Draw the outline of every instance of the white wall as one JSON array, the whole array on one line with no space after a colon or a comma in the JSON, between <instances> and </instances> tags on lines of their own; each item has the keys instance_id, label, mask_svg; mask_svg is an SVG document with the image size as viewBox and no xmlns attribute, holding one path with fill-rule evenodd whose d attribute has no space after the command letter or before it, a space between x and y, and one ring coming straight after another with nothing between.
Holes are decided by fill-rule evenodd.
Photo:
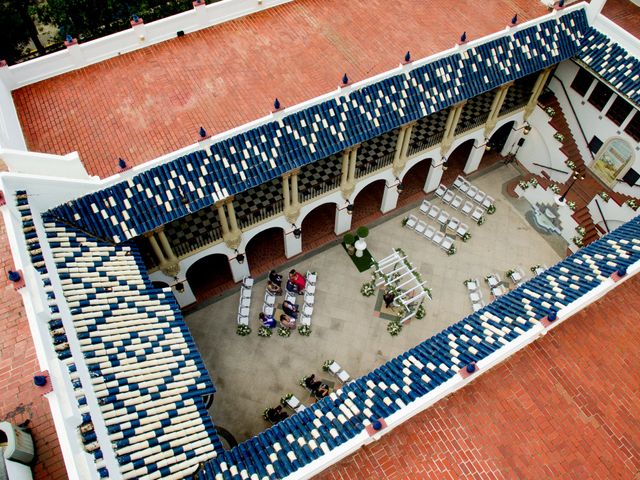
<instances>
[{"instance_id":1,"label":"white wall","mask_svg":"<svg viewBox=\"0 0 640 480\"><path fill-rule=\"evenodd\" d=\"M0 67L0 148L10 148L20 150L26 150L26 145L14 105L10 89L7 84L3 81L3 75L8 71L8 67Z\"/></svg>"},{"instance_id":2,"label":"white wall","mask_svg":"<svg viewBox=\"0 0 640 480\"><path fill-rule=\"evenodd\" d=\"M568 99L560 86L557 79L552 79L550 86L556 95L566 117L575 140L586 163L590 165L592 161L592 157L588 150L587 143L593 136L597 136L605 143L610 137L619 137L627 141L630 145L635 146L635 160L632 165L633 170L640 171L640 147L636 141L622 129L605 116L607 106L601 112L587 101L588 96L582 97L569 86L573 80L579 69L578 65L571 61L565 61L559 65L555 75L562 80L568 95ZM640 198L640 186L631 187L624 182L618 182L612 190L639 198ZM569 105L568 100L572 104L586 137L586 142L578 128L578 122Z\"/></svg>"},{"instance_id":3,"label":"white wall","mask_svg":"<svg viewBox=\"0 0 640 480\"><path fill-rule=\"evenodd\" d=\"M0 161L4 162L12 173L18 173L36 175L43 175L51 177L61 177L67 179L91 179L81 161L77 152L73 152L65 156L0 148Z\"/></svg>"},{"instance_id":4,"label":"white wall","mask_svg":"<svg viewBox=\"0 0 640 480\"><path fill-rule=\"evenodd\" d=\"M587 206L593 221L596 225L606 230L603 219L603 214L609 230L613 230L634 217L639 214L626 204L620 205L612 199L605 201L599 196L596 196Z\"/></svg>"}]
</instances>

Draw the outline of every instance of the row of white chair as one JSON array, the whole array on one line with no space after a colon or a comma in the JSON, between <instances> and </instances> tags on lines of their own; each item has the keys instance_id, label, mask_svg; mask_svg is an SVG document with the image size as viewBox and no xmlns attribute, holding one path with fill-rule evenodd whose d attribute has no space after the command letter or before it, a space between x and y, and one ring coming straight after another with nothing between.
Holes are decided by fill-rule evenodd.
<instances>
[{"instance_id":1,"label":"row of white chair","mask_svg":"<svg viewBox=\"0 0 640 480\"><path fill-rule=\"evenodd\" d=\"M484 300L481 292L479 288L479 283L477 279L470 279L466 284L467 289L474 313L485 306Z\"/></svg>"},{"instance_id":2,"label":"row of white chair","mask_svg":"<svg viewBox=\"0 0 640 480\"><path fill-rule=\"evenodd\" d=\"M428 224L424 221L420 220L413 215L409 215L406 225L409 228L413 229L416 233L425 237L432 242L437 245L445 251L448 251L455 242L453 238L441 232L433 226Z\"/></svg>"},{"instance_id":3,"label":"row of white chair","mask_svg":"<svg viewBox=\"0 0 640 480\"><path fill-rule=\"evenodd\" d=\"M334 375L344 384L350 381L351 377L337 362L333 361L328 367L328 371L333 375Z\"/></svg>"},{"instance_id":4,"label":"row of white chair","mask_svg":"<svg viewBox=\"0 0 640 480\"><path fill-rule=\"evenodd\" d=\"M419 207L420 212L437 221L442 225L444 225L450 230L456 233L461 239L469 230L469 226L465 223L461 222L457 217L451 215L446 211L434 205L432 205L430 201L425 199Z\"/></svg>"},{"instance_id":5,"label":"row of white chair","mask_svg":"<svg viewBox=\"0 0 640 480\"><path fill-rule=\"evenodd\" d=\"M494 204L495 199L488 195L477 187L471 184L470 182L460 175L454 180L453 186L466 195L470 199L474 201L485 209L488 209L490 205Z\"/></svg>"},{"instance_id":6,"label":"row of white chair","mask_svg":"<svg viewBox=\"0 0 640 480\"><path fill-rule=\"evenodd\" d=\"M300 321L301 325L307 326L311 326L311 318L315 301L315 297L317 274L316 272L307 271L306 278L306 283L304 295L304 302L301 314Z\"/></svg>"},{"instance_id":7,"label":"row of white chair","mask_svg":"<svg viewBox=\"0 0 640 480\"><path fill-rule=\"evenodd\" d=\"M460 210L464 215L469 216L476 222L484 215L485 209L480 206L476 206L469 200L464 201L460 196L456 195L441 183L435 193L443 202L449 205L456 210ZM432 205L428 213L431 217L434 208L435 208L436 216L440 211L439 207ZM449 201L449 197L453 197L453 200Z\"/></svg>"},{"instance_id":8,"label":"row of white chair","mask_svg":"<svg viewBox=\"0 0 640 480\"><path fill-rule=\"evenodd\" d=\"M244 277L241 286L240 294L240 298L238 310L237 321L238 325L249 325L249 318L251 299L251 294L254 281L251 277Z\"/></svg>"}]
</instances>

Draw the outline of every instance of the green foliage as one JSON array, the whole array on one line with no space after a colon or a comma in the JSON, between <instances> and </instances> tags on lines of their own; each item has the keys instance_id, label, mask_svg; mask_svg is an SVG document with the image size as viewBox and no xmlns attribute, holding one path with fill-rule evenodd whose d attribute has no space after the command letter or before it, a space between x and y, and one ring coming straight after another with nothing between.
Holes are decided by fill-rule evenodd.
<instances>
[{"instance_id":1,"label":"green foliage","mask_svg":"<svg viewBox=\"0 0 640 480\"><path fill-rule=\"evenodd\" d=\"M334 360L332 358L331 360L327 360L323 363L322 370L326 372L329 371L329 367L334 363Z\"/></svg>"},{"instance_id":2,"label":"green foliage","mask_svg":"<svg viewBox=\"0 0 640 480\"><path fill-rule=\"evenodd\" d=\"M361 290L361 294L366 297L369 297L373 295L375 291L375 286L374 281L363 284Z\"/></svg>"},{"instance_id":3,"label":"green foliage","mask_svg":"<svg viewBox=\"0 0 640 480\"><path fill-rule=\"evenodd\" d=\"M351 245L355 242L355 238L353 234L349 233L348 233L343 236L343 241L345 245Z\"/></svg>"},{"instance_id":4,"label":"green foliage","mask_svg":"<svg viewBox=\"0 0 640 480\"><path fill-rule=\"evenodd\" d=\"M251 329L249 326L245 325L238 325L236 332L237 335L242 336L246 336L250 334L251 333Z\"/></svg>"},{"instance_id":5,"label":"green foliage","mask_svg":"<svg viewBox=\"0 0 640 480\"><path fill-rule=\"evenodd\" d=\"M303 336L310 336L310 335L312 331L309 325L303 325L298 328L298 333Z\"/></svg>"},{"instance_id":6,"label":"green foliage","mask_svg":"<svg viewBox=\"0 0 640 480\"><path fill-rule=\"evenodd\" d=\"M369 229L365 226L362 226L358 228L356 233L359 238L365 238L367 237L369 233Z\"/></svg>"},{"instance_id":7,"label":"green foliage","mask_svg":"<svg viewBox=\"0 0 640 480\"><path fill-rule=\"evenodd\" d=\"M425 306L424 308L423 304L420 304L416 312L415 318L418 319L422 319L425 317L426 313Z\"/></svg>"},{"instance_id":8,"label":"green foliage","mask_svg":"<svg viewBox=\"0 0 640 480\"><path fill-rule=\"evenodd\" d=\"M273 333L271 329L263 326L261 326L258 331L258 336L266 338L270 337L272 334Z\"/></svg>"},{"instance_id":9,"label":"green foliage","mask_svg":"<svg viewBox=\"0 0 640 480\"><path fill-rule=\"evenodd\" d=\"M17 58L19 58L22 50L29 40L29 35L26 27L18 11L15 7L16 0L9 2L0 1L0 59L5 59L9 64L14 63Z\"/></svg>"},{"instance_id":10,"label":"green foliage","mask_svg":"<svg viewBox=\"0 0 640 480\"><path fill-rule=\"evenodd\" d=\"M400 332L402 329L402 325L397 321L390 321L387 326L387 330L390 335L393 336L397 336Z\"/></svg>"},{"instance_id":11,"label":"green foliage","mask_svg":"<svg viewBox=\"0 0 640 480\"><path fill-rule=\"evenodd\" d=\"M278 330L278 335L285 338L290 337L291 333L291 330L287 328L279 327Z\"/></svg>"},{"instance_id":12,"label":"green foliage","mask_svg":"<svg viewBox=\"0 0 640 480\"><path fill-rule=\"evenodd\" d=\"M287 405L287 401L293 397L293 395L292 393L288 393L281 397L280 402L282 406L286 406Z\"/></svg>"}]
</instances>

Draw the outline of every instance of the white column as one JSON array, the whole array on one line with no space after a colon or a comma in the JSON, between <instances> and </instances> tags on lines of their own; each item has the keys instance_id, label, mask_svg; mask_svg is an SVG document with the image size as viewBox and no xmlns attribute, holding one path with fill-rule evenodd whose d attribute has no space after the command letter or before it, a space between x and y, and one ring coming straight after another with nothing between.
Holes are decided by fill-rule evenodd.
<instances>
[{"instance_id":1,"label":"white column","mask_svg":"<svg viewBox=\"0 0 640 480\"><path fill-rule=\"evenodd\" d=\"M294 232L284 232L284 241L285 257L290 258L301 253L302 251L302 236L299 238L295 238Z\"/></svg>"},{"instance_id":2,"label":"white column","mask_svg":"<svg viewBox=\"0 0 640 480\"><path fill-rule=\"evenodd\" d=\"M218 216L222 231L223 237L229 234L229 227L224 208L224 204L223 202L219 202L216 206L218 212Z\"/></svg>"},{"instance_id":3,"label":"white column","mask_svg":"<svg viewBox=\"0 0 640 480\"><path fill-rule=\"evenodd\" d=\"M290 176L291 182L291 204L294 208L299 206L298 181L298 171L296 171Z\"/></svg>"},{"instance_id":4,"label":"white column","mask_svg":"<svg viewBox=\"0 0 640 480\"><path fill-rule=\"evenodd\" d=\"M349 182L355 182L355 174L356 166L357 154L358 148L357 147L353 149L352 149L350 153L349 177Z\"/></svg>"},{"instance_id":5,"label":"white column","mask_svg":"<svg viewBox=\"0 0 640 480\"><path fill-rule=\"evenodd\" d=\"M425 184L422 190L426 193L436 190L440 183L442 178L443 172L443 166L442 164L443 160L438 160L441 164L437 166L433 166L436 160L432 158L432 164L429 170Z\"/></svg>"},{"instance_id":6,"label":"white column","mask_svg":"<svg viewBox=\"0 0 640 480\"><path fill-rule=\"evenodd\" d=\"M522 136L522 130L517 130L517 124L514 124L506 140L503 148L500 154L504 156L515 151L517 147L517 143Z\"/></svg>"},{"instance_id":7,"label":"white column","mask_svg":"<svg viewBox=\"0 0 640 480\"><path fill-rule=\"evenodd\" d=\"M380 209L382 213L386 213L396 208L399 195L397 188L398 181L394 179L392 182L386 181L385 184L385 188Z\"/></svg>"},{"instance_id":8,"label":"white column","mask_svg":"<svg viewBox=\"0 0 640 480\"><path fill-rule=\"evenodd\" d=\"M480 144L479 140L475 140L464 169L464 173L468 174L478 169L480 163L485 152L485 145Z\"/></svg>"},{"instance_id":9,"label":"white column","mask_svg":"<svg viewBox=\"0 0 640 480\"><path fill-rule=\"evenodd\" d=\"M342 162L342 166L341 187L345 187L348 182L349 178L349 164L350 152L349 150L345 150L344 152L343 150Z\"/></svg>"},{"instance_id":10,"label":"white column","mask_svg":"<svg viewBox=\"0 0 640 480\"><path fill-rule=\"evenodd\" d=\"M167 262L162 251L160 248L154 233L151 232L145 235L149 241L149 242L158 262L159 266Z\"/></svg>"},{"instance_id":11,"label":"white column","mask_svg":"<svg viewBox=\"0 0 640 480\"><path fill-rule=\"evenodd\" d=\"M171 246L163 230L158 230L157 234L163 249L166 254L168 261L175 261L177 258L172 250Z\"/></svg>"},{"instance_id":12,"label":"white column","mask_svg":"<svg viewBox=\"0 0 640 480\"><path fill-rule=\"evenodd\" d=\"M283 198L284 204L283 202L283 207L285 210L289 208L291 204L290 194L289 187L289 176L290 175L286 174L282 176L282 186Z\"/></svg>"},{"instance_id":13,"label":"white column","mask_svg":"<svg viewBox=\"0 0 640 480\"><path fill-rule=\"evenodd\" d=\"M245 259L242 264L238 263L235 258L229 258L229 264L233 279L235 283L242 281L243 277L250 276L250 270L247 258L245 254Z\"/></svg>"},{"instance_id":14,"label":"white column","mask_svg":"<svg viewBox=\"0 0 640 480\"><path fill-rule=\"evenodd\" d=\"M230 225L231 227L231 231L234 232L239 230L233 204L233 199L230 199L227 204L227 208L228 212Z\"/></svg>"},{"instance_id":15,"label":"white column","mask_svg":"<svg viewBox=\"0 0 640 480\"><path fill-rule=\"evenodd\" d=\"M342 209L336 208L335 223L334 232L337 236L350 230L351 228L352 215L348 214L346 207L340 208Z\"/></svg>"}]
</instances>

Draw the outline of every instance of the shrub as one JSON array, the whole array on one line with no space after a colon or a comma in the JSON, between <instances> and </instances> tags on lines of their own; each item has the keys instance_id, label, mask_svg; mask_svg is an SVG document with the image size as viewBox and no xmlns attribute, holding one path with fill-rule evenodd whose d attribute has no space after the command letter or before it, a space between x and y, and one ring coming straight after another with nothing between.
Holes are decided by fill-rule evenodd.
<instances>
[{"instance_id":1,"label":"shrub","mask_svg":"<svg viewBox=\"0 0 640 480\"><path fill-rule=\"evenodd\" d=\"M349 233L348 233L343 236L343 241L345 244L346 245L351 245L355 242L355 238L353 234Z\"/></svg>"},{"instance_id":2,"label":"shrub","mask_svg":"<svg viewBox=\"0 0 640 480\"><path fill-rule=\"evenodd\" d=\"M367 237L369 233L369 229L365 226L362 226L358 228L356 233L359 238L365 238Z\"/></svg>"},{"instance_id":3,"label":"shrub","mask_svg":"<svg viewBox=\"0 0 640 480\"><path fill-rule=\"evenodd\" d=\"M236 334L242 336L246 336L250 334L252 330L251 329L249 326L245 325L238 325L236 332Z\"/></svg>"}]
</instances>

